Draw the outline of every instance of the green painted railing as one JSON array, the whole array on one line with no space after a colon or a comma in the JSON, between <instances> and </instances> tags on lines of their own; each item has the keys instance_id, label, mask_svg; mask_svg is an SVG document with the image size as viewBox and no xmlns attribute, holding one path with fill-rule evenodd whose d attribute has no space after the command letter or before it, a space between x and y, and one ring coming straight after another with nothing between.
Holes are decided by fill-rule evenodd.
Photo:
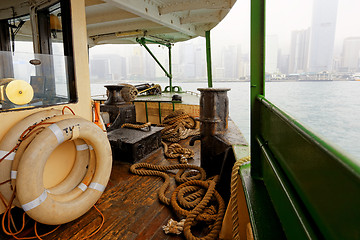
<instances>
[{"instance_id":1,"label":"green painted railing","mask_svg":"<svg viewBox=\"0 0 360 240\"><path fill-rule=\"evenodd\" d=\"M360 165L356 162L314 134L290 116L265 99L264 80L265 54L265 0L251 0L251 98L251 177L247 166L241 167L240 173L242 178L255 239L288 239L360 239Z\"/></svg>"},{"instance_id":2,"label":"green painted railing","mask_svg":"<svg viewBox=\"0 0 360 240\"><path fill-rule=\"evenodd\" d=\"M360 165L318 137L288 115L272 104L263 97L259 97L261 112L261 133L257 140L262 150L263 174L263 179L286 234L288 238L299 237L301 232L305 235L302 239L313 239L320 238L333 239L360 239Z\"/></svg>"}]
</instances>

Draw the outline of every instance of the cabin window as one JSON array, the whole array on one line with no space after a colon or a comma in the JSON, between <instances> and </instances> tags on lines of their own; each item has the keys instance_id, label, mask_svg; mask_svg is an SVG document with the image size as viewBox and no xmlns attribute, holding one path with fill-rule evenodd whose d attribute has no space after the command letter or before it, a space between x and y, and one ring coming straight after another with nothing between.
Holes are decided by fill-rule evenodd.
<instances>
[{"instance_id":1,"label":"cabin window","mask_svg":"<svg viewBox=\"0 0 360 240\"><path fill-rule=\"evenodd\" d=\"M70 18L70 5L68 0L60 1L31 1L32 6L29 1L7 1L0 4L0 44L0 111L6 111L11 110L70 103L76 101L76 94L74 80L72 50L72 42Z\"/></svg>"}]
</instances>

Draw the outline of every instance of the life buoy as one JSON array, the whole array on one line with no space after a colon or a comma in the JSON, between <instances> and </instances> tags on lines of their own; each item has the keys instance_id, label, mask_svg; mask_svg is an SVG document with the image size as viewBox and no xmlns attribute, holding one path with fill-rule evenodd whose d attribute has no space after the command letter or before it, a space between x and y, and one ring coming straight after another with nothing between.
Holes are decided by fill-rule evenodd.
<instances>
[{"instance_id":1,"label":"life buoy","mask_svg":"<svg viewBox=\"0 0 360 240\"><path fill-rule=\"evenodd\" d=\"M90 159L87 168L88 169L85 176L83 177L81 182L74 188L71 191L63 193L58 193L56 194L53 189L48 190L52 194L52 198L56 201L60 201L64 202L69 201L76 198L86 190L89 186L95 172L96 163L96 159L94 151L94 149L89 144L90 155Z\"/></svg>"},{"instance_id":2,"label":"life buoy","mask_svg":"<svg viewBox=\"0 0 360 240\"><path fill-rule=\"evenodd\" d=\"M16 182L17 195L19 202L26 213L32 218L41 223L53 225L61 224L69 222L79 217L88 211L96 202L100 197L106 186L110 176L112 163L111 149L106 134L98 127L93 123L81 118L75 118L62 120L49 126L35 136L24 152L20 160L18 168L18 174ZM82 139L94 148L95 158L95 171L92 177L88 174L92 181L89 185L82 193L68 199L58 199L57 195L44 188L43 179L43 173L46 162L51 153L64 141Z\"/></svg>"},{"instance_id":3,"label":"life buoy","mask_svg":"<svg viewBox=\"0 0 360 240\"><path fill-rule=\"evenodd\" d=\"M76 158L70 172L63 181L54 187L48 189L54 194L59 195L59 199L63 198L68 199L72 196L75 197L74 192L78 194L78 190L74 190L75 187L80 186L79 190L85 188L81 183L86 184L92 176L94 171L94 166L89 164L89 158L92 147L87 145L86 142L81 139L77 139L73 141L75 145L76 151ZM63 115L57 115L46 119L42 121L42 125L39 125L32 129L31 133L26 139L22 141L17 150L11 165L11 170L10 174L11 180L11 189L9 185L8 191L3 191L2 193L6 200L10 202L15 187L17 175L17 171L18 165L23 153L34 138L38 134L45 128L47 123L50 125L50 123L57 122L61 120L72 118L77 118L76 116L68 114ZM22 207L18 201L16 197L12 204L18 207ZM62 113L59 110L58 113ZM95 161L94 159L91 161Z\"/></svg>"},{"instance_id":4,"label":"life buoy","mask_svg":"<svg viewBox=\"0 0 360 240\"><path fill-rule=\"evenodd\" d=\"M11 178L11 170L13 161L15 157L15 152L11 152L15 145L16 146L21 135L29 127L35 125L40 122L50 118L57 115L61 115L63 113L59 110L51 109L32 114L23 119L19 122L14 125L4 136L0 141L0 159L4 158L0 163L0 182L5 182ZM8 202L13 192L10 185L10 182L0 185L0 192Z\"/></svg>"}]
</instances>

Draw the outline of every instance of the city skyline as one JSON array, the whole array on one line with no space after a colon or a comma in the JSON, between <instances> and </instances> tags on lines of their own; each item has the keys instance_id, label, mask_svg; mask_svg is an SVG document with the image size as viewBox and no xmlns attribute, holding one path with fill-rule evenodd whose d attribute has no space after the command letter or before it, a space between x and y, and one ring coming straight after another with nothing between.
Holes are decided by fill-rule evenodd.
<instances>
[{"instance_id":1,"label":"city skyline","mask_svg":"<svg viewBox=\"0 0 360 240\"><path fill-rule=\"evenodd\" d=\"M310 0L299 1L269 0L267 4L267 48L266 69L268 73L276 73L293 74L309 72L310 44L310 35L313 23L312 18L314 1ZM213 75L215 79L220 78L225 79L232 75L232 79L240 79L248 76L249 60L250 18L249 14L250 1L237 1L231 11L222 22L211 31ZM336 30L333 44L333 50L327 51L331 57L329 71L333 66L335 71L347 72L347 70L358 71L356 60L357 42L345 46L346 39L360 37L360 30L356 18L355 9L360 6L360 1L354 0L343 0L338 2L335 16ZM175 44L173 58L174 68L174 77L184 79L192 77L197 78L206 78L205 57L205 40L201 37L186 42ZM198 46L196 58L202 62L197 64L191 59L184 63L176 59L181 52L182 56L188 51L175 50L185 45L190 46L194 42L204 42L203 46ZM130 52L133 47L111 46L97 46L90 49L90 58L98 54L118 52L124 56ZM326 14L328 8L323 6L327 1L322 0L319 4L317 15ZM164 75L155 64L156 76ZM166 57L161 62L167 67ZM349 61L353 62L354 67L349 65ZM181 69L181 65L186 66Z\"/></svg>"},{"instance_id":2,"label":"city skyline","mask_svg":"<svg viewBox=\"0 0 360 240\"><path fill-rule=\"evenodd\" d=\"M91 76L93 80L104 78L107 80L127 80L140 79L153 81L156 80L166 79L165 74L146 51L141 47L136 45L126 46L127 55L123 52L108 54L90 54L90 66ZM267 51L267 60L271 60L270 56L274 56L272 61L266 63L266 74L302 74L311 72L307 69L306 61L308 54L310 29L303 31L293 31L293 54L282 54L281 49L273 46L277 43L277 36L266 37L269 44L274 43L269 54ZM200 38L195 41L190 41L178 44L173 48L172 61L172 66L174 79L183 80L206 80L207 76L205 55L205 39ZM248 80L249 76L249 53L243 53L241 45L230 45L212 52L213 59L212 63L214 80ZM351 37L345 39L343 45L343 52L340 59L332 58L333 73L337 73L360 72L360 37ZM166 69L168 69L168 53L166 49L152 45L150 47L156 56ZM102 69L102 77L96 76L94 66ZM108 63L96 63L101 59ZM118 61L117 65L114 61Z\"/></svg>"}]
</instances>

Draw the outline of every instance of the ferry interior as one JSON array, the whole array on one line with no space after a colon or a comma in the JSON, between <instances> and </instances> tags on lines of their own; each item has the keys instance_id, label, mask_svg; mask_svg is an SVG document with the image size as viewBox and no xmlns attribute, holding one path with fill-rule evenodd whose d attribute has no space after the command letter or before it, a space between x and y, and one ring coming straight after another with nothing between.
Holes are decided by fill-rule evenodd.
<instances>
[{"instance_id":1,"label":"ferry interior","mask_svg":"<svg viewBox=\"0 0 360 240\"><path fill-rule=\"evenodd\" d=\"M265 17L266 9L265 0L251 0L250 107L250 142L246 140L241 131L229 116L228 88L214 88L212 80L211 45L211 30L221 22L235 4L234 0L1 0L0 5L0 136L0 214L1 222L0 239L236 239L360 239L360 167L357 162L315 134L266 98L265 93ZM145 49L168 79L168 85L163 90L158 83L135 84L119 82L105 85L106 94L102 96L91 96L89 66L89 52L92 47L104 44L133 44ZM189 92L173 79L171 59L174 45L200 36L206 38L207 88L199 87L197 93ZM168 53L168 66L158 60L149 45L163 46Z\"/></svg>"}]
</instances>

